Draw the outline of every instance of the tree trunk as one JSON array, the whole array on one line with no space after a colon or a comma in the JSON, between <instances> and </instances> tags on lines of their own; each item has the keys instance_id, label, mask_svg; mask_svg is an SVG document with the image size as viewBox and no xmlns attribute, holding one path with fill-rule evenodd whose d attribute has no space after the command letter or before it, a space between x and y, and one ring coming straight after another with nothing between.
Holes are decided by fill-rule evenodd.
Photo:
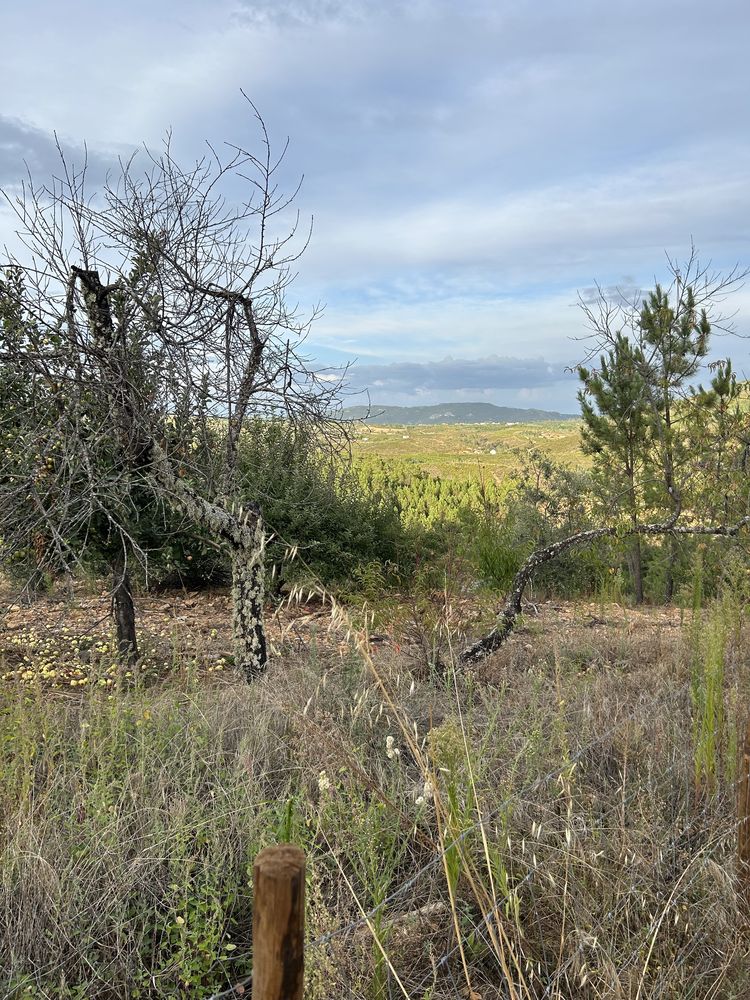
<instances>
[{"instance_id":1,"label":"tree trunk","mask_svg":"<svg viewBox=\"0 0 750 1000\"><path fill-rule=\"evenodd\" d=\"M630 551L629 558L633 580L635 605L641 605L644 599L643 584L642 557L640 537L636 534Z\"/></svg>"},{"instance_id":2,"label":"tree trunk","mask_svg":"<svg viewBox=\"0 0 750 1000\"><path fill-rule=\"evenodd\" d=\"M249 683L265 671L267 663L267 649L263 617L264 591L264 536L260 512L256 511L252 531L251 545L243 544L235 546L232 555L232 568L233 636L236 666Z\"/></svg>"},{"instance_id":3,"label":"tree trunk","mask_svg":"<svg viewBox=\"0 0 750 1000\"><path fill-rule=\"evenodd\" d=\"M224 503L208 501L195 492L182 480L175 476L165 452L156 441L151 441L152 468L156 479L178 508L195 523L207 528L225 542L230 548L232 563L233 636L236 667L249 683L265 671L267 663L267 649L263 618L265 538L260 507L254 503L244 510L227 509Z\"/></svg>"},{"instance_id":4,"label":"tree trunk","mask_svg":"<svg viewBox=\"0 0 750 1000\"><path fill-rule=\"evenodd\" d=\"M137 637L135 625L135 610L130 576L125 555L119 553L113 564L113 583L112 598L117 638L118 655L122 663L133 664L138 658L138 652Z\"/></svg>"},{"instance_id":5,"label":"tree trunk","mask_svg":"<svg viewBox=\"0 0 750 1000\"><path fill-rule=\"evenodd\" d=\"M635 480L635 455L631 454L627 470L628 474L631 528L633 535L632 543L629 555L629 559L634 588L635 604L640 606L644 600L643 587L642 557L640 536L638 532L638 507Z\"/></svg>"},{"instance_id":6,"label":"tree trunk","mask_svg":"<svg viewBox=\"0 0 750 1000\"><path fill-rule=\"evenodd\" d=\"M510 636L521 614L523 594L537 567L557 558L570 549L588 546L600 539L614 536L619 533L616 527L602 527L577 533L534 552L526 559L515 576L510 594L494 628L487 634L464 649L458 658L461 663L478 662L500 647ZM625 535L670 536L676 553L676 538L680 536L701 536L734 537L750 525L750 515L746 515L733 525L693 525L677 526L672 519L661 523L640 525L627 531Z\"/></svg>"},{"instance_id":7,"label":"tree trunk","mask_svg":"<svg viewBox=\"0 0 750 1000\"><path fill-rule=\"evenodd\" d=\"M669 543L669 551L665 575L664 604L671 604L674 594L674 581L675 569L677 558L677 542L675 538L670 538Z\"/></svg>"}]
</instances>

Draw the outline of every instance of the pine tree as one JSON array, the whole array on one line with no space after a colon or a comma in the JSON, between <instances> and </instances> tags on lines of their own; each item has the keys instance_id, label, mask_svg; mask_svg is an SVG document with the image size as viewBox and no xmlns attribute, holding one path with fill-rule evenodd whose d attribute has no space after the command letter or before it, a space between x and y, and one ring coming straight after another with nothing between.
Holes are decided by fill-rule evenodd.
<instances>
[{"instance_id":1,"label":"pine tree","mask_svg":"<svg viewBox=\"0 0 750 1000\"><path fill-rule=\"evenodd\" d=\"M750 455L750 414L746 409L747 385L738 382L730 359L725 359L712 366L712 375L707 389L700 385L691 391L692 416L687 431L690 453L704 455L699 474L691 490L691 505L713 519L727 521L738 512L747 512L750 481L747 476L748 459Z\"/></svg>"},{"instance_id":2,"label":"pine tree","mask_svg":"<svg viewBox=\"0 0 750 1000\"><path fill-rule=\"evenodd\" d=\"M641 372L643 357L623 333L618 333L612 350L601 356L598 370L590 370L582 366L577 369L584 386L578 393L583 418L582 446L585 453L593 456L595 477L602 500L610 510L614 507L626 514L632 527L637 527L641 506L639 472L644 462L648 429L646 390ZM643 602L643 580L641 547L639 534L633 534L629 555L636 604Z\"/></svg>"},{"instance_id":3,"label":"pine tree","mask_svg":"<svg viewBox=\"0 0 750 1000\"><path fill-rule=\"evenodd\" d=\"M689 380L698 373L708 352L711 327L705 309L697 310L693 286L682 284L678 274L674 289L674 304L670 303L669 294L658 284L641 308L638 325L639 341L639 363L649 401L649 421L655 447L655 457L666 496L662 500L674 516L678 516L683 504L680 468L687 457L679 436L680 414L686 410L679 403L689 395ZM677 542L670 538L663 597L668 604L674 592L674 573L677 555Z\"/></svg>"}]
</instances>

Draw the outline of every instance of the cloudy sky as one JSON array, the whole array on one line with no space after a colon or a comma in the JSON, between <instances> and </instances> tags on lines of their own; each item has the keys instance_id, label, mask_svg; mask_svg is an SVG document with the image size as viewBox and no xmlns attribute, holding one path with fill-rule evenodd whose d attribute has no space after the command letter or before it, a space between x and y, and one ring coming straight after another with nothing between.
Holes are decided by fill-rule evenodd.
<instances>
[{"instance_id":1,"label":"cloudy sky","mask_svg":"<svg viewBox=\"0 0 750 1000\"><path fill-rule=\"evenodd\" d=\"M595 284L646 287L665 275L665 253L684 258L692 241L717 268L750 265L750 14L746 0L674 0L545 0L410 0L153 0L7 1L1 11L0 185L13 187L28 165L37 178L53 169L52 131L72 150L86 141L94 166L103 166L143 142L156 146L169 126L181 156L196 158L205 139L251 144L258 138L239 92L242 87L258 106L278 144L290 137L286 180L305 174L299 207L314 218L314 237L294 288L301 305L326 304L310 336L309 351L324 362L355 359L353 386L369 386L376 403L474 400L575 410L575 382L564 370L582 355L583 322L575 296ZM746 287L729 303L739 332L750 334L750 293ZM718 344L750 376L747 342ZM1 236L8 238L9 217L0 212Z\"/></svg>"}]
</instances>

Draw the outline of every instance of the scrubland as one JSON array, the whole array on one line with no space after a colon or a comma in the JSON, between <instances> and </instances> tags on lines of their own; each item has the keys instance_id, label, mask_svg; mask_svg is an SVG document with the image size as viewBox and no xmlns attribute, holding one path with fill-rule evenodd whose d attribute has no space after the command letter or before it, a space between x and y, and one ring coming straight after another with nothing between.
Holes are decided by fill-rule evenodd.
<instances>
[{"instance_id":1,"label":"scrubland","mask_svg":"<svg viewBox=\"0 0 750 1000\"><path fill-rule=\"evenodd\" d=\"M227 598L219 593L161 595L143 602L144 660L137 671L126 670L113 659L106 597L48 598L10 612L3 633L0 931L1 995L16 998L209 997L238 985L241 996L251 971L252 860L262 846L285 839L301 844L307 853L307 997L513 998L739 998L750 995L747 883L737 865L739 759L750 697L747 619L736 587L695 609L633 609L606 600L531 604L521 627L505 647L477 668L456 665L464 633L482 627L494 610L488 598L441 595L393 605L374 630L368 612L295 596L268 621L275 656L265 678L249 686L232 675Z\"/></svg>"},{"instance_id":2,"label":"scrubland","mask_svg":"<svg viewBox=\"0 0 750 1000\"><path fill-rule=\"evenodd\" d=\"M646 602L636 608L626 531L544 564L529 583L523 618L505 646L477 666L461 664L463 644L487 632L529 554L613 515L607 486L619 480L589 473L577 425L558 425L357 429L353 462L330 467L303 439L289 443L283 426L259 424L243 441L248 496L260 495L269 527L266 621L271 656L266 675L249 685L234 670L227 557L211 534L145 505L137 521L149 572L135 577L139 657L130 667L117 654L111 627L111 586L102 580L108 549L93 536L79 577L34 574L21 592L22 560L0 596L0 994L18 1000L90 1000L239 997L251 990L252 860L265 845L292 840L307 852L306 999L634 1000L743 998L750 995L750 873L737 853L741 834L750 834L739 800L750 797L748 622L750 564L745 536L642 538L639 552ZM691 479L695 512L715 502L717 479L704 455L700 476ZM740 463L721 498L745 500L746 479Z\"/></svg>"},{"instance_id":3,"label":"scrubland","mask_svg":"<svg viewBox=\"0 0 750 1000\"><path fill-rule=\"evenodd\" d=\"M741 999L750 995L750 749L747 647L750 598L750 439L748 387L710 339L732 325L718 308L748 275L739 265L724 274L701 262L693 245L684 263L667 257L666 282L636 296L580 295L587 361L577 367L581 423L371 429L339 419L348 368L321 370L302 348L317 310L305 315L288 299L307 227L275 228L290 217L265 123L252 103L259 157L230 142L182 168L170 152L150 158L145 176L128 157L96 193L63 153L54 180L25 183L12 203L26 260L6 255L0 286L0 569L8 592L0 595L0 997L22 1000L90 1000L241 997L252 973L252 860L265 844L293 840L307 855L307 999L413 1000ZM459 652L490 629L506 601L494 639L511 637L495 654L469 668Z\"/></svg>"}]
</instances>

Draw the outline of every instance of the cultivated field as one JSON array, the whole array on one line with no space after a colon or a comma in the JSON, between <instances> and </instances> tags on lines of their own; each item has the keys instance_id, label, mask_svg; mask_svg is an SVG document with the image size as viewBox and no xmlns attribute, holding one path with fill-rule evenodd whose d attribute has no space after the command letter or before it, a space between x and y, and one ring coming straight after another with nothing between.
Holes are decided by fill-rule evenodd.
<instances>
[{"instance_id":1,"label":"cultivated field","mask_svg":"<svg viewBox=\"0 0 750 1000\"><path fill-rule=\"evenodd\" d=\"M355 455L407 460L435 475L445 478L492 478L501 482L521 466L521 455L533 447L545 451L555 460L577 468L588 464L580 449L580 425L578 421L569 420L510 425L496 424L474 424L423 426L371 426L358 430L354 447Z\"/></svg>"}]
</instances>

